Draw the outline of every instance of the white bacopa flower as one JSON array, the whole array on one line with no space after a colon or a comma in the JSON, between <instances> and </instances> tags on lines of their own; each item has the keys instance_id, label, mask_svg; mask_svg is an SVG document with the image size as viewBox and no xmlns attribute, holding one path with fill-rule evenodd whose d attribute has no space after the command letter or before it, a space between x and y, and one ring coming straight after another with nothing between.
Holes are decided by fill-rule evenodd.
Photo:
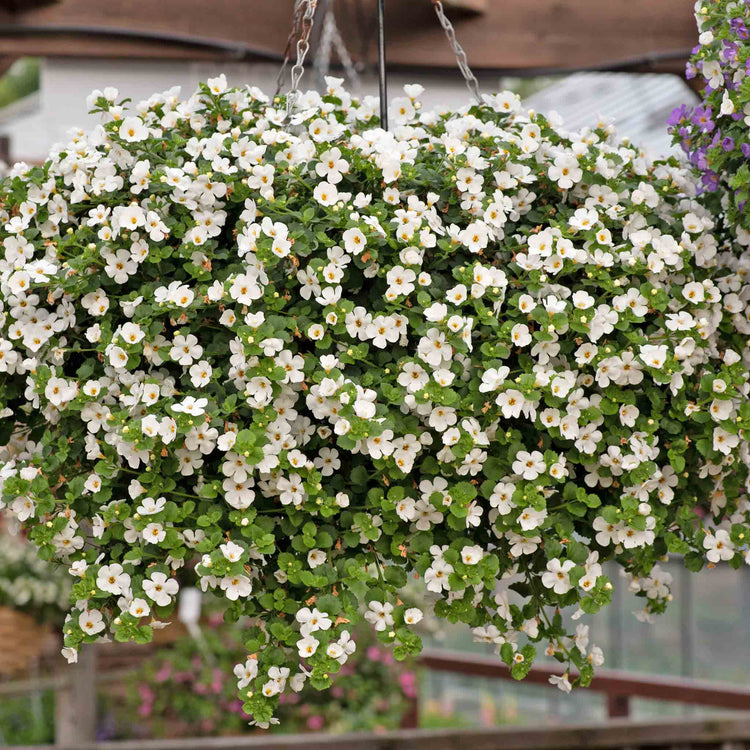
<instances>
[{"instance_id":1,"label":"white bacopa flower","mask_svg":"<svg viewBox=\"0 0 750 750\"><path fill-rule=\"evenodd\" d=\"M374 628L378 632L384 631L388 628L393 625L394 621L392 614L393 610L393 605L389 603L382 603L375 601L371 601L368 605L368 610L365 614L365 618Z\"/></svg>"},{"instance_id":2,"label":"white bacopa flower","mask_svg":"<svg viewBox=\"0 0 750 750\"><path fill-rule=\"evenodd\" d=\"M296 645L299 653L300 658L307 659L313 656L316 652L319 645L319 641L311 635L309 635L297 641Z\"/></svg>"},{"instance_id":3,"label":"white bacopa flower","mask_svg":"<svg viewBox=\"0 0 750 750\"><path fill-rule=\"evenodd\" d=\"M549 683L559 688L562 692L566 693L570 693L572 689L572 685L569 680L569 676L567 673L560 676L555 675L549 676Z\"/></svg>"},{"instance_id":4,"label":"white bacopa flower","mask_svg":"<svg viewBox=\"0 0 750 750\"><path fill-rule=\"evenodd\" d=\"M525 451L519 451L516 455L512 468L514 472L521 475L525 480L534 480L546 471L546 465L543 454L538 451L529 452Z\"/></svg>"},{"instance_id":5,"label":"white bacopa flower","mask_svg":"<svg viewBox=\"0 0 750 750\"><path fill-rule=\"evenodd\" d=\"M415 625L422 621L424 615L422 611L418 608L408 608L404 613L404 623L408 625Z\"/></svg>"},{"instance_id":6,"label":"white bacopa flower","mask_svg":"<svg viewBox=\"0 0 750 750\"><path fill-rule=\"evenodd\" d=\"M713 534L707 533L703 541L703 547L707 550L706 555L709 562L715 563L732 559L734 557L736 549L726 529L719 529Z\"/></svg>"},{"instance_id":7,"label":"white bacopa flower","mask_svg":"<svg viewBox=\"0 0 750 750\"><path fill-rule=\"evenodd\" d=\"M668 354L667 345L641 345L639 355L643 363L650 367L661 369L665 364Z\"/></svg>"},{"instance_id":8,"label":"white bacopa flower","mask_svg":"<svg viewBox=\"0 0 750 750\"><path fill-rule=\"evenodd\" d=\"M179 587L177 580L168 578L163 572L153 572L149 578L143 580L142 585L145 594L159 606L168 606L173 598L178 593Z\"/></svg>"},{"instance_id":9,"label":"white bacopa flower","mask_svg":"<svg viewBox=\"0 0 750 750\"><path fill-rule=\"evenodd\" d=\"M129 142L144 141L149 135L149 131L143 122L140 117L127 117L123 119L118 131L120 136L124 141Z\"/></svg>"},{"instance_id":10,"label":"white bacopa flower","mask_svg":"<svg viewBox=\"0 0 750 750\"><path fill-rule=\"evenodd\" d=\"M257 659L248 658L245 663L236 665L234 669L234 674L238 681L237 684L239 690L242 690L248 686L257 677L258 671L258 664Z\"/></svg>"},{"instance_id":11,"label":"white bacopa flower","mask_svg":"<svg viewBox=\"0 0 750 750\"><path fill-rule=\"evenodd\" d=\"M308 553L307 558L308 563L311 568L315 568L325 563L327 558L326 554L321 550L317 549L313 549Z\"/></svg>"},{"instance_id":12,"label":"white bacopa flower","mask_svg":"<svg viewBox=\"0 0 750 750\"><path fill-rule=\"evenodd\" d=\"M330 629L332 625L332 621L326 613L322 612L316 608L309 608L305 607L296 612L296 619L301 625L300 631L303 636L307 636L319 630L326 630Z\"/></svg>"},{"instance_id":13,"label":"white bacopa flower","mask_svg":"<svg viewBox=\"0 0 750 750\"><path fill-rule=\"evenodd\" d=\"M135 618L140 618L149 616L151 611L147 602L143 598L137 597L130 602L127 612Z\"/></svg>"},{"instance_id":14,"label":"white bacopa flower","mask_svg":"<svg viewBox=\"0 0 750 750\"><path fill-rule=\"evenodd\" d=\"M128 592L130 588L131 579L130 575L124 572L122 565L113 562L113 564L102 566L99 570L97 574L96 584L98 589L113 594L124 594Z\"/></svg>"},{"instance_id":15,"label":"white bacopa flower","mask_svg":"<svg viewBox=\"0 0 750 750\"><path fill-rule=\"evenodd\" d=\"M463 547L461 553L461 560L466 565L476 565L481 560L484 555L484 550L478 545Z\"/></svg>"},{"instance_id":16,"label":"white bacopa flower","mask_svg":"<svg viewBox=\"0 0 750 750\"><path fill-rule=\"evenodd\" d=\"M249 577L244 575L228 575L219 580L220 589L225 592L225 596L232 601L249 596L252 591L252 583Z\"/></svg>"},{"instance_id":17,"label":"white bacopa flower","mask_svg":"<svg viewBox=\"0 0 750 750\"><path fill-rule=\"evenodd\" d=\"M570 571L575 567L575 562L568 560L561 562L557 557L547 563L547 570L542 576L542 582L544 586L551 589L557 594L566 594L572 587L570 582L569 575Z\"/></svg>"}]
</instances>

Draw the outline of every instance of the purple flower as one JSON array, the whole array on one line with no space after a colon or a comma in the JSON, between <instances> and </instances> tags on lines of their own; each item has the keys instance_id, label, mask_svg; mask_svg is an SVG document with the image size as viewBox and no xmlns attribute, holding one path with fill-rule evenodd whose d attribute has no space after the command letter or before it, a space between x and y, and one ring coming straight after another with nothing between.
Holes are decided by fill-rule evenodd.
<instances>
[{"instance_id":1,"label":"purple flower","mask_svg":"<svg viewBox=\"0 0 750 750\"><path fill-rule=\"evenodd\" d=\"M715 124L711 118L712 114L712 109L708 106L697 106L694 111L691 120L693 124L699 127L702 132L710 132L714 129Z\"/></svg>"},{"instance_id":2,"label":"purple flower","mask_svg":"<svg viewBox=\"0 0 750 750\"><path fill-rule=\"evenodd\" d=\"M726 136L721 142L722 149L726 152L734 150L735 143L733 138Z\"/></svg>"},{"instance_id":3,"label":"purple flower","mask_svg":"<svg viewBox=\"0 0 750 750\"><path fill-rule=\"evenodd\" d=\"M718 187L718 176L715 172L707 171L702 175L701 180L702 185L704 189L710 192L714 192Z\"/></svg>"},{"instance_id":4,"label":"purple flower","mask_svg":"<svg viewBox=\"0 0 750 750\"><path fill-rule=\"evenodd\" d=\"M689 157L692 164L693 164L700 170L705 170L708 166L708 162L706 154L706 149L703 147L701 147L692 152Z\"/></svg>"},{"instance_id":5,"label":"purple flower","mask_svg":"<svg viewBox=\"0 0 750 750\"><path fill-rule=\"evenodd\" d=\"M736 59L738 50L738 46L736 42L726 41L723 42L723 46L721 56L724 60L728 62L732 62Z\"/></svg>"},{"instance_id":6,"label":"purple flower","mask_svg":"<svg viewBox=\"0 0 750 750\"><path fill-rule=\"evenodd\" d=\"M750 143L742 143L740 147L742 153L745 158L750 158Z\"/></svg>"},{"instance_id":7,"label":"purple flower","mask_svg":"<svg viewBox=\"0 0 750 750\"><path fill-rule=\"evenodd\" d=\"M697 70L695 66L692 62L688 62L686 65L685 77L689 80L694 79L697 75Z\"/></svg>"},{"instance_id":8,"label":"purple flower","mask_svg":"<svg viewBox=\"0 0 750 750\"><path fill-rule=\"evenodd\" d=\"M742 18L737 17L732 19L730 23L730 27L733 33L741 39L745 41L748 37L748 31L746 26Z\"/></svg>"},{"instance_id":9,"label":"purple flower","mask_svg":"<svg viewBox=\"0 0 750 750\"><path fill-rule=\"evenodd\" d=\"M667 126L675 126L684 122L690 117L691 109L688 105L683 104L673 109L667 120Z\"/></svg>"}]
</instances>

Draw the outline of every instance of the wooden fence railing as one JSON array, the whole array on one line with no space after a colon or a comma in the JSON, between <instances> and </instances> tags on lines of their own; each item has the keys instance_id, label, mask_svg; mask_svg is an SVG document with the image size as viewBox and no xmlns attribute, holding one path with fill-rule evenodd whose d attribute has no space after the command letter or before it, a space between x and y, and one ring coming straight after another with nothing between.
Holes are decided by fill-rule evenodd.
<instances>
[{"instance_id":1,"label":"wooden fence railing","mask_svg":"<svg viewBox=\"0 0 750 750\"><path fill-rule=\"evenodd\" d=\"M317 735L275 735L228 738L206 738L147 741L102 742L71 746L64 750L568 750L581 748L604 750L739 750L750 748L750 714L742 714L730 718L649 722L634 722L620 719L603 724L525 728L514 727L478 730L438 730L434 731L404 730L379 734ZM35 748L25 747L14 750L54 750L48 747Z\"/></svg>"},{"instance_id":2,"label":"wooden fence railing","mask_svg":"<svg viewBox=\"0 0 750 750\"><path fill-rule=\"evenodd\" d=\"M611 670L599 668L589 690L606 694L609 718L624 718L630 715L630 697L636 697L729 709L750 710L750 687L723 682L647 674L618 670ZM467 654L434 649L425 649L419 657L419 663L427 669L477 677L511 680L510 670L497 657ZM531 683L548 685L549 676L563 673L562 665L539 664L532 667L526 681ZM418 715L418 707L413 707L406 726L415 727L415 719Z\"/></svg>"},{"instance_id":3,"label":"wooden fence railing","mask_svg":"<svg viewBox=\"0 0 750 750\"><path fill-rule=\"evenodd\" d=\"M715 746L727 750L743 747L750 749L750 713L721 720L659 724L620 723L585 729L586 742L614 742L616 731L610 727L628 727L627 741L622 744L564 744L563 739L583 728L514 729L502 735L510 744L497 745L498 740L488 735L487 744L474 744L474 738L484 737L483 733L395 733L384 745L382 737L361 738L361 744L347 746L327 737L325 747L355 747L364 750L407 750L453 748L463 750L520 747L536 748L557 747L647 747L644 727L649 726L659 736L671 733L667 747L701 747L683 744L681 727L689 725L699 732L695 737L707 737L711 732L730 733ZM46 679L0 684L0 696L52 689L56 691L56 747L80 750L96 748L116 750L136 750L134 743L114 743L94 744L96 725L96 683L120 682L128 670L96 672L96 648L82 650L81 661L61 674ZM636 697L750 712L750 687L720 682L643 674L616 670L599 669L589 690L606 695L609 718L622 719L629 715L631 698ZM476 677L507 680L511 678L509 670L497 657L469 654L426 648L417 661L425 669ZM325 746L308 737L278 740L267 737L259 744L244 738L228 740L178 741L137 743L137 750L187 750L255 747L316 749ZM547 685L549 677L562 671L559 665L540 664L532 667L526 682ZM417 697L404 717L403 730L414 730L418 727L419 707ZM643 743L634 742L631 727L639 730ZM551 733L552 740L563 744L543 744L545 733ZM445 737L436 745L428 744L428 737ZM533 744L521 744L525 737Z\"/></svg>"}]
</instances>

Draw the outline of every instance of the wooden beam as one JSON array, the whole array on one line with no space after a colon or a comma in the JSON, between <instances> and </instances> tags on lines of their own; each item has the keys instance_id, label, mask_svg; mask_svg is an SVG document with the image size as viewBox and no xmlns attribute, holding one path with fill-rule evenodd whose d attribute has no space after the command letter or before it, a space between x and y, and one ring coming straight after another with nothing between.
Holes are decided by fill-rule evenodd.
<instances>
[{"instance_id":1,"label":"wooden beam","mask_svg":"<svg viewBox=\"0 0 750 750\"><path fill-rule=\"evenodd\" d=\"M379 734L361 733L338 735L316 734L285 735L281 734L263 734L259 736L213 737L154 740L130 740L74 746L70 750L350 750L505 750L569 750L575 747L602 750L623 750L627 748L668 748L745 747L750 739L750 714L734 717L679 718L671 720L637 722L618 720L605 723L578 724L562 726L514 726L486 729L402 730Z\"/></svg>"},{"instance_id":2,"label":"wooden beam","mask_svg":"<svg viewBox=\"0 0 750 750\"><path fill-rule=\"evenodd\" d=\"M443 0L444 5L448 8L452 8L469 11L477 13L484 13L487 9L488 5L487 0Z\"/></svg>"},{"instance_id":3,"label":"wooden beam","mask_svg":"<svg viewBox=\"0 0 750 750\"><path fill-rule=\"evenodd\" d=\"M0 9L6 10L14 13L25 12L45 5L49 5L59 1L60 0L0 0Z\"/></svg>"},{"instance_id":4,"label":"wooden beam","mask_svg":"<svg viewBox=\"0 0 750 750\"><path fill-rule=\"evenodd\" d=\"M750 711L750 687L723 682L646 674L620 670L598 669L588 690L614 696L630 696L692 704ZM446 651L438 649L425 649L418 658L419 663L432 670L445 671L463 675L512 680L509 668L497 657ZM548 684L549 676L562 674L564 666L557 664L541 663L533 666L524 681L537 684ZM624 711L624 703L619 703L617 710Z\"/></svg>"},{"instance_id":5,"label":"wooden beam","mask_svg":"<svg viewBox=\"0 0 750 750\"><path fill-rule=\"evenodd\" d=\"M467 52L471 67L496 73L540 72L583 69L628 69L649 64L653 70L681 69L697 38L691 3L686 0L629 0L625 2L595 2L583 0L450 0L453 8L475 9L481 13L452 13L458 39ZM293 0L213 0L209 4L201 0L62 0L7 17L0 11L0 37L4 55L44 55L48 56L197 59L257 59L257 52L276 59L283 53L291 22ZM387 0L388 58L390 66L439 69L455 68L455 60L428 0ZM356 24L354 14L339 14L341 31L358 61L373 64L376 51L371 31ZM376 0L362 0L362 19L375 19Z\"/></svg>"}]
</instances>

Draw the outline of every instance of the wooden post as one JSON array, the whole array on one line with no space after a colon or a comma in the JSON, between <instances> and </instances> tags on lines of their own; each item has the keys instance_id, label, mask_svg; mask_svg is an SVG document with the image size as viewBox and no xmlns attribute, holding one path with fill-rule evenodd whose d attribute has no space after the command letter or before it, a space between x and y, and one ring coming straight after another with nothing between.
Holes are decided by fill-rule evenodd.
<instances>
[{"instance_id":1,"label":"wooden post","mask_svg":"<svg viewBox=\"0 0 750 750\"><path fill-rule=\"evenodd\" d=\"M5 164L10 165L11 163L10 148L10 137L7 135L0 135L0 161L4 162Z\"/></svg>"},{"instance_id":2,"label":"wooden post","mask_svg":"<svg viewBox=\"0 0 750 750\"><path fill-rule=\"evenodd\" d=\"M57 690L55 700L55 743L56 747L79 750L85 746L93 744L96 739L97 701L96 684L96 652L94 644L86 644L80 650L77 664L69 665L63 674L69 678L64 686Z\"/></svg>"},{"instance_id":3,"label":"wooden post","mask_svg":"<svg viewBox=\"0 0 750 750\"><path fill-rule=\"evenodd\" d=\"M630 699L628 695L607 693L607 709L609 718L627 718L630 714Z\"/></svg>"},{"instance_id":4,"label":"wooden post","mask_svg":"<svg viewBox=\"0 0 750 750\"><path fill-rule=\"evenodd\" d=\"M414 692L416 693L408 699L407 707L401 721L400 728L403 729L419 729L419 699L418 692Z\"/></svg>"}]
</instances>

